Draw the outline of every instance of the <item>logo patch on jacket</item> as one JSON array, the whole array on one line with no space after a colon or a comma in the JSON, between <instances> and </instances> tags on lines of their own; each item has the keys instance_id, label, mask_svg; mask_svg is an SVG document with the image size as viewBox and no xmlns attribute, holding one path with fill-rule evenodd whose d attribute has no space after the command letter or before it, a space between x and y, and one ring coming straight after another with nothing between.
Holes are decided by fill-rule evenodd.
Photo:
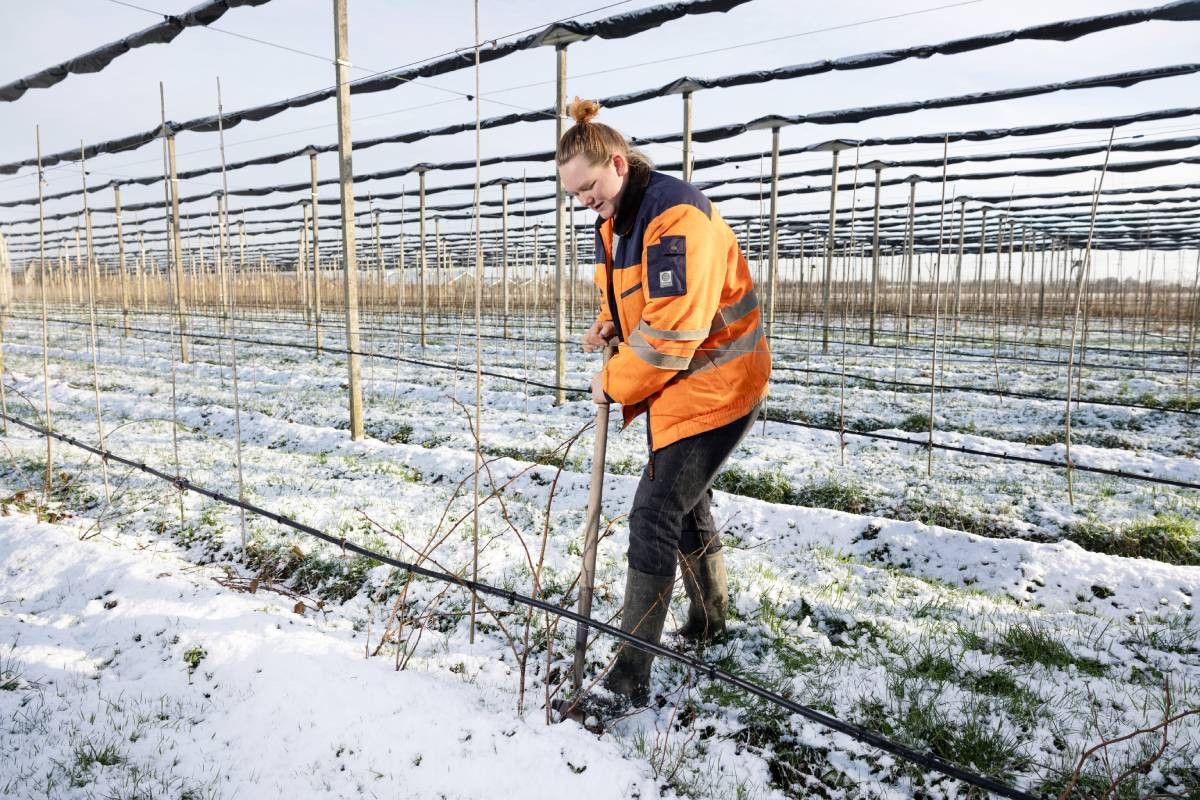
<instances>
[{"instance_id":1,"label":"logo patch on jacket","mask_svg":"<svg viewBox=\"0 0 1200 800\"><path fill-rule=\"evenodd\" d=\"M686 294L686 236L663 236L658 243L651 245L647 248L647 272L650 279L649 294L651 298L657 298L673 296L681 296Z\"/></svg>"}]
</instances>

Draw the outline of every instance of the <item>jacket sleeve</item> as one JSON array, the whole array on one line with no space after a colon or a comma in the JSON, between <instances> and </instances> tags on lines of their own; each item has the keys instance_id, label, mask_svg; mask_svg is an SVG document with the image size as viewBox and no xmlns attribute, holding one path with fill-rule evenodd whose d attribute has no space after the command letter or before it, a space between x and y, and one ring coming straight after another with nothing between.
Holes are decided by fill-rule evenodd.
<instances>
[{"instance_id":1,"label":"jacket sleeve","mask_svg":"<svg viewBox=\"0 0 1200 800\"><path fill-rule=\"evenodd\" d=\"M595 265L594 282L598 290L599 303L598 310L597 321L611 321L612 319L607 298L607 279L605 263L599 263Z\"/></svg>"},{"instance_id":2,"label":"jacket sleeve","mask_svg":"<svg viewBox=\"0 0 1200 800\"><path fill-rule=\"evenodd\" d=\"M597 321L611 321L612 319L607 299L607 274L604 247L599 228L596 229L595 236L594 274L593 279L599 293L599 307Z\"/></svg>"},{"instance_id":3,"label":"jacket sleeve","mask_svg":"<svg viewBox=\"0 0 1200 800\"><path fill-rule=\"evenodd\" d=\"M707 337L719 304L724 277L722 266L723 262L711 221L698 207L681 204L668 209L653 220L646 230L642 260L642 290L646 301L641 320L628 332L617 353L608 363L603 374L604 392L615 401L624 405L635 404L658 392L680 372L689 367L698 348Z\"/></svg>"}]
</instances>

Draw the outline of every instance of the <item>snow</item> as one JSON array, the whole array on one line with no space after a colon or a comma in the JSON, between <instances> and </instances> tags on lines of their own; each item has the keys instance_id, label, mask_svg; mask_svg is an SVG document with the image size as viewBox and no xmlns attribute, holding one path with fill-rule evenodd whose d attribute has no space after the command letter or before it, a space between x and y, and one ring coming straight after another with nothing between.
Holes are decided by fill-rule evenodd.
<instances>
[{"instance_id":1,"label":"snow","mask_svg":"<svg viewBox=\"0 0 1200 800\"><path fill-rule=\"evenodd\" d=\"M241 533L237 512L192 493L181 497L162 481L110 464L110 505L94 458L57 444L54 465L66 478L49 507L72 515L53 525L34 520L45 441L10 427L0 523L0 677L19 676L0 696L0 795L257 797L294 796L468 797L793 796L810 780L831 797L955 796L957 783L916 781L897 760L798 718L771 718L759 707L659 659L653 681L664 702L593 736L572 723L546 725L543 699L569 666L575 626L557 626L552 664L546 665L544 619L490 600L471 644L465 594L421 579L406 585L404 669L396 671L397 646L382 636L405 580L385 566L366 565L344 604L327 591L353 563L325 545L261 519L247 519L250 549L265 558L295 549L319 575L304 584L239 560ZM1198 516L1195 492L1077 473L1071 505L1062 470L939 452L927 477L923 448L851 437L840 454L837 434L769 422L755 427L729 464L749 473L778 472L797 488L829 479L861 487L866 514L779 504L717 491L714 513L726 541L734 615L731 640L709 648L704 657L840 717L872 725L881 712L902 740L912 732L895 721L929 703L949 731L982 720L1034 766L1004 768L1025 789L1069 764L1100 730L1114 735L1161 719L1162 675L1172 679L1175 709L1200 705L1200 568L1088 552L1064 536L1071 525L1092 519L1116 526L1162 512ZM472 562L473 380L467 375L374 357L363 362L367 439L353 443L346 432L343 357L248 342L238 347L242 456L248 501L394 557L468 575ZM555 407L552 395L514 380L486 379L481 440L488 461L481 480L479 580L571 604L587 498L594 406L582 398ZM125 339L103 319L98 364L106 442L110 450L173 473L172 415L178 418L179 471L198 485L237 496L230 348L198 335L220 331L217 320L195 320L192 363L175 366L177 410L171 410L172 341L164 334ZM1196 481L1200 432L1188 416L1085 404L1074 414L1076 463ZM938 440L986 450L1061 458L1062 445L1029 443L1062 425L1063 403L944 391L937 403ZM622 432L610 430L595 615L610 620L620 609L629 506L646 446L640 422ZM50 388L56 429L95 442L95 400L85 326L51 326ZM36 422L42 393L40 330L33 321L13 320L4 333L9 412ZM367 317L362 349L472 367L474 341L454 322L434 330L426 353L394 332L395 321ZM928 395L860 385L846 390L846 419L921 441L900 419L928 411ZM1089 397L1177 393L1168 356L1152 356L1145 376L1096 365L1084 374ZM840 389L779 370L771 407L837 423ZM551 382L553 355L530 331L526 344L486 339L484 369ZM885 351L847 353L848 371L885 379L928 380L928 362ZM1193 718L1176 725L1155 788L1182 787L1200 744L1200 724ZM312 336L296 317L238 322L245 338L308 344ZM946 363L946 383L993 386L993 352L989 349ZM1005 389L1055 392L1052 367L1014 360L1004 370ZM777 363L839 370L841 358L799 340L777 347ZM989 521L979 534L916 520L920 503ZM1063 646L1062 664L1023 658L1013 637L1026 631ZM584 387L596 361L571 350L566 383ZM813 773L781 784L778 764L809 752ZM531 460L576 436L563 471ZM612 642L600 638L589 651L589 669L599 670L612 655ZM528 622L531 638L521 703L521 635ZM169 318L138 315L138 327L168 332ZM117 763L78 768L106 744ZM943 660L954 675L943 681L922 671ZM1135 758L1135 743L1113 750L1113 758ZM668 629L681 622L681 590ZM1124 438L1080 444L1103 433Z\"/></svg>"}]
</instances>

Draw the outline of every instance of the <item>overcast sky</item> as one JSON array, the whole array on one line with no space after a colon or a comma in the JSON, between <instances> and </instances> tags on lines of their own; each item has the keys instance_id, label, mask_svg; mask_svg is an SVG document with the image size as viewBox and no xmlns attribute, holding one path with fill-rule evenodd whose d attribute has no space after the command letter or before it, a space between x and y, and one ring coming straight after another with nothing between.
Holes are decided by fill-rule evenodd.
<instances>
[{"instance_id":1,"label":"overcast sky","mask_svg":"<svg viewBox=\"0 0 1200 800\"><path fill-rule=\"evenodd\" d=\"M58 85L0 105L0 163L34 156L34 127L40 124L43 152L56 152L154 127L159 120L159 80L165 84L167 118L181 120L216 113L216 78L220 75L227 111L327 87L333 80L332 0L275 0L262 7L232 9L212 28L188 29L169 45L152 45L124 55L99 74L69 77ZM708 77L806 62L1156 4L1105 0L982 0L950 4L939 0L848 0L839 3L757 0L727 13L684 18L630 39L581 41L568 48L568 95L599 97L660 85L683 75ZM972 53L747 87L697 92L694 102L695 128L742 122L767 114L795 114L1028 85L1195 61L1200 24L1153 22L1088 36L1074 42L1019 42ZM889 136L1071 120L1193 105L1200 96L1200 75L1154 81L1125 89L1105 88L875 119L854 125L788 127L782 132L784 148L840 137ZM152 24L156 16L106 0L1 0L0 82L10 81ZM473 44L472 4L461 0L436 3L350 0L350 53L355 77L428 59ZM465 70L351 99L354 138L372 137L474 120L474 72ZM483 117L546 107L554 102L554 50L539 47L482 67ZM337 140L333 100L226 131L227 159L235 160ZM482 38L504 38L564 17L596 19L652 5L641 0L601 8L602 2L537 3L524 0L480 0ZM354 156L355 172L364 173L412 164L474 158L474 135L467 134L363 150ZM600 118L630 135L659 135L681 129L681 99L676 95L602 112ZM549 121L482 132L483 156L553 148L554 124ZM134 152L99 157L88 163L89 182L162 173L161 149L154 143ZM1095 172L1056 179L1037 178L963 182L949 190L952 194L1092 189ZM951 155L1105 142L1107 131L1073 131L1054 135L950 145ZM230 189L307 180L309 163L304 158L229 174ZM179 134L179 170L218 164L217 134ZM1107 188L1200 180L1200 167L1183 166L1138 173L1108 175ZM770 151L770 132L757 131L729 140L695 146L696 157ZM1118 138L1194 135L1198 127L1193 117L1118 129ZM0 178L0 201L36 196L34 170ZM940 157L941 145L863 149L860 159ZM484 169L483 178L550 175L550 164L509 164ZM48 194L79 187L77 164L47 170ZM37 214L35 206L0 210L0 232L27 231L31 226L5 224ZM826 193L785 198L782 211L827 208ZM828 165L828 153L785 157L783 172ZM161 186L123 188L124 204L162 199ZM414 188L415 178L356 185L356 194ZM187 0L142 0L136 4L163 13L179 13L196 4ZM697 173L698 180L759 171L759 161ZM183 196L220 188L219 174L185 182ZM429 175L429 186L471 181L471 170ZM663 163L680 159L679 145L648 147L649 156ZM731 201L720 206L725 216L759 212L755 201ZM276 194L263 198L233 198L230 208L294 199L302 196ZM1010 167L1100 163L1093 157L1075 161L1006 162ZM336 176L336 154L318 158L321 178ZM79 197L47 204L47 214L78 209ZM906 186L885 190L884 203L907 199ZM225 30L313 54L305 55L230 35ZM917 197L936 200L941 187L927 183ZM293 212L246 214L247 218L296 218ZM111 206L111 192L90 195L96 206ZM1160 154L1120 154L1114 160L1161 158ZM471 199L466 195L437 195L438 202ZM983 164L961 166L957 171L992 169ZM466 230L469 223L452 222L443 228ZM530 187L530 194L547 192L545 183Z\"/></svg>"}]
</instances>

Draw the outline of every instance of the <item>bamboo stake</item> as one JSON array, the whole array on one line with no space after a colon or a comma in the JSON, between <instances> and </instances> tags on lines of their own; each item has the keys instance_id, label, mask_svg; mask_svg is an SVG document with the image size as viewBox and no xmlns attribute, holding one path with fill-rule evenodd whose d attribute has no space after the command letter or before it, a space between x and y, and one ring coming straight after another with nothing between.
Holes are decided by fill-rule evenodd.
<instances>
[{"instance_id":1,"label":"bamboo stake","mask_svg":"<svg viewBox=\"0 0 1200 800\"><path fill-rule=\"evenodd\" d=\"M167 135L167 149L170 173L172 230L174 243L175 303L179 330L181 363L189 363L189 347L187 333L186 310L186 301L184 291L184 272L182 241L180 229L179 192L175 154L175 142L174 133Z\"/></svg>"},{"instance_id":2,"label":"bamboo stake","mask_svg":"<svg viewBox=\"0 0 1200 800\"><path fill-rule=\"evenodd\" d=\"M915 188L919 177L914 175L906 179L910 187L909 209L905 251L906 255L906 263L904 279L906 284L905 295L905 313L904 342L909 342L911 338L911 322L913 310L913 289L915 246Z\"/></svg>"},{"instance_id":3,"label":"bamboo stake","mask_svg":"<svg viewBox=\"0 0 1200 800\"><path fill-rule=\"evenodd\" d=\"M118 268L122 300L123 337L128 339L129 331L129 298L126 272L124 239L121 214L120 193L119 186L114 186L114 208L118 249Z\"/></svg>"},{"instance_id":4,"label":"bamboo stake","mask_svg":"<svg viewBox=\"0 0 1200 800\"><path fill-rule=\"evenodd\" d=\"M933 289L934 293L933 312L933 336L931 353L929 422L927 456L927 476L932 476L934 430L935 426L935 406L938 344L938 326L940 306L940 267L944 240L945 206L948 160L948 135L944 141L942 188L939 218L939 242L933 272Z\"/></svg>"},{"instance_id":5,"label":"bamboo stake","mask_svg":"<svg viewBox=\"0 0 1200 800\"><path fill-rule=\"evenodd\" d=\"M683 127L681 173L682 180L689 183L692 179L693 162L692 153L692 127L693 119L692 108L693 92L689 90L682 93L683 120Z\"/></svg>"},{"instance_id":6,"label":"bamboo stake","mask_svg":"<svg viewBox=\"0 0 1200 800\"><path fill-rule=\"evenodd\" d=\"M832 278L837 216L838 161L839 151L855 145L849 141L835 140L821 145L816 149L830 151L832 155L830 205L824 282L822 291L823 309L822 352L827 354L829 342L829 312Z\"/></svg>"},{"instance_id":7,"label":"bamboo stake","mask_svg":"<svg viewBox=\"0 0 1200 800\"><path fill-rule=\"evenodd\" d=\"M48 368L48 326L47 295L49 279L45 259L44 188L45 181L41 158L40 139L40 124L35 129L37 162L38 198L38 231L42 348L43 392L46 457L43 479L43 490L44 502L48 503L53 489L53 452L51 432L53 427L50 403L50 394Z\"/></svg>"},{"instance_id":8,"label":"bamboo stake","mask_svg":"<svg viewBox=\"0 0 1200 800\"><path fill-rule=\"evenodd\" d=\"M502 334L506 339L509 333L510 291L508 276L509 256L508 211L508 181L501 181L501 210L502 232L501 267L502 322Z\"/></svg>"},{"instance_id":9,"label":"bamboo stake","mask_svg":"<svg viewBox=\"0 0 1200 800\"><path fill-rule=\"evenodd\" d=\"M1189 327L1184 390L1184 406L1186 410L1191 410L1192 406L1190 386L1192 371L1194 347L1197 326L1200 319L1200 249L1197 249L1197 260L1196 275L1193 283L1191 311Z\"/></svg>"},{"instance_id":10,"label":"bamboo stake","mask_svg":"<svg viewBox=\"0 0 1200 800\"><path fill-rule=\"evenodd\" d=\"M427 267L426 244L426 235L425 168L418 168L419 184L419 294L420 314L419 335L420 347L423 355L427 342L428 293L426 273Z\"/></svg>"},{"instance_id":11,"label":"bamboo stake","mask_svg":"<svg viewBox=\"0 0 1200 800\"><path fill-rule=\"evenodd\" d=\"M80 163L84 214L86 230L87 248L85 281L87 286L87 292L89 316L89 336L91 355L94 399L95 399L98 446L101 451L106 450L99 389L95 303L96 288L92 268L94 257L91 211L88 207L85 150L82 140L80 146L81 159ZM106 457L101 457L100 461L105 493L106 510L111 504L111 498Z\"/></svg>"},{"instance_id":12,"label":"bamboo stake","mask_svg":"<svg viewBox=\"0 0 1200 800\"><path fill-rule=\"evenodd\" d=\"M775 317L779 247L778 214L778 195L780 174L779 165L780 133L779 125L772 128L771 183L769 206L769 232L768 273L766 307L766 328L765 333L767 341L772 343ZM837 176L835 166L833 181L836 186ZM835 150L835 165L837 155Z\"/></svg>"},{"instance_id":13,"label":"bamboo stake","mask_svg":"<svg viewBox=\"0 0 1200 800\"><path fill-rule=\"evenodd\" d=\"M964 256L966 199L959 198L960 208L959 231L955 276L955 290L953 306L953 336L957 337L959 333L959 324L961 312L962 278Z\"/></svg>"},{"instance_id":14,"label":"bamboo stake","mask_svg":"<svg viewBox=\"0 0 1200 800\"><path fill-rule=\"evenodd\" d=\"M237 305L236 288L228 292L229 312L228 316L231 356L231 377L233 396L235 431L235 460L239 501L246 502L243 470L242 437L240 422L240 394L238 378L237 333ZM221 164L223 197L228 197L228 187L223 129L223 107L220 78L217 77L218 125ZM247 532L244 508L239 507L239 518L242 550L244 554L247 547ZM224 239L227 233L227 226L224 218L221 223L221 250L225 249ZM221 278L223 292L228 276L224 273ZM244 249L240 257L242 270L244 272ZM227 216L229 207L223 206L223 213ZM244 222L242 233L244 238Z\"/></svg>"},{"instance_id":15,"label":"bamboo stake","mask_svg":"<svg viewBox=\"0 0 1200 800\"><path fill-rule=\"evenodd\" d=\"M312 275L312 298L316 353L320 355L322 347L321 312L321 270L319 236L319 222L318 181L316 160L317 150L311 147L307 149L310 161L311 199ZM340 0L335 0L335 18L338 13ZM341 132L339 112L339 134Z\"/></svg>"},{"instance_id":16,"label":"bamboo stake","mask_svg":"<svg viewBox=\"0 0 1200 800\"><path fill-rule=\"evenodd\" d=\"M872 271L871 276L868 344L875 345L876 334L879 278L880 274L880 201L882 181L881 173L885 164L881 161L873 161L863 166L875 171L872 258ZM801 270L801 279L804 274Z\"/></svg>"},{"instance_id":17,"label":"bamboo stake","mask_svg":"<svg viewBox=\"0 0 1200 800\"><path fill-rule=\"evenodd\" d=\"M1067 474L1069 502L1073 505L1073 466L1071 458L1071 429L1072 371L1074 367L1074 355L1076 332L1079 321L1082 288L1085 284L1090 263L1098 203L1111 152L1115 131L1115 126L1111 132L1100 177L1094 190L1088 237L1082 262L1075 302L1074 320L1072 325L1066 384L1067 391L1065 421L1065 459L1067 466Z\"/></svg>"}]
</instances>

